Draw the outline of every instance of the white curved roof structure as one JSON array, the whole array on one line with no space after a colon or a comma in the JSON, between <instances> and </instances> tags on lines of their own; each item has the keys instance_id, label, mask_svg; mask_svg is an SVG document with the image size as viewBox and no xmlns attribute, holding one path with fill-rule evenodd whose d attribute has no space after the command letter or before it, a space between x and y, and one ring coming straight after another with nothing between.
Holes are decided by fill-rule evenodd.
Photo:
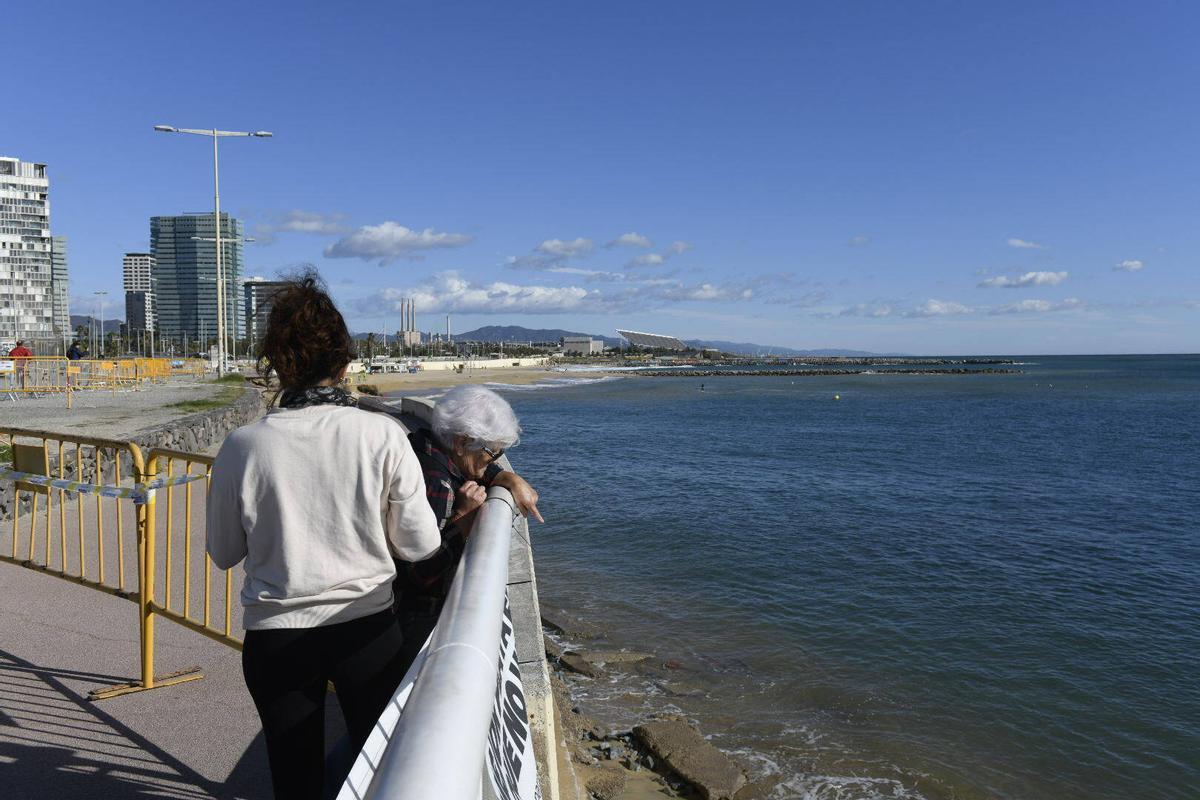
<instances>
[{"instance_id":1,"label":"white curved roof structure","mask_svg":"<svg viewBox=\"0 0 1200 800\"><path fill-rule=\"evenodd\" d=\"M648 333L622 330L618 329L617 333L631 343L638 346L652 348L686 351L687 347L678 337Z\"/></svg>"}]
</instances>

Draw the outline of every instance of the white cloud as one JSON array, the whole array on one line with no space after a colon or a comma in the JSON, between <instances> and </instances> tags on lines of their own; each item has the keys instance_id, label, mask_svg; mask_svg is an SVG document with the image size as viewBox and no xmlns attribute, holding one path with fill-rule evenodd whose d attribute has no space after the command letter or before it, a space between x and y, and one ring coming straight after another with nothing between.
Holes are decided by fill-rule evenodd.
<instances>
[{"instance_id":1,"label":"white cloud","mask_svg":"<svg viewBox=\"0 0 1200 800\"><path fill-rule=\"evenodd\" d=\"M1113 269L1117 271L1136 272L1144 269L1144 265L1143 261L1135 259L1128 260L1124 260L1113 267Z\"/></svg>"},{"instance_id":2,"label":"white cloud","mask_svg":"<svg viewBox=\"0 0 1200 800\"><path fill-rule=\"evenodd\" d=\"M562 287L520 285L499 281L486 284L474 283L452 271L437 274L418 287L405 290L389 288L370 298L358 302L359 310L367 312L377 312L381 307L394 308L402 298L412 298L419 313L513 313L538 314L572 312L586 312L599 309L602 304L602 295L597 291L574 286Z\"/></svg>"},{"instance_id":3,"label":"white cloud","mask_svg":"<svg viewBox=\"0 0 1200 800\"><path fill-rule=\"evenodd\" d=\"M465 234L436 232L429 227L420 232L391 221L386 221L378 225L361 227L356 231L329 246L324 253L328 258L360 258L366 260L377 260L382 266L399 259L420 260L422 251L438 248L449 248L461 246L471 241L471 237Z\"/></svg>"},{"instance_id":4,"label":"white cloud","mask_svg":"<svg viewBox=\"0 0 1200 800\"><path fill-rule=\"evenodd\" d=\"M955 302L930 299L919 307L905 312L904 316L915 317L929 317L959 315L970 313L971 309L964 305Z\"/></svg>"},{"instance_id":5,"label":"white cloud","mask_svg":"<svg viewBox=\"0 0 1200 800\"><path fill-rule=\"evenodd\" d=\"M1010 238L1005 242L1011 247L1022 249L1043 249L1044 245L1034 242L1017 238Z\"/></svg>"},{"instance_id":6,"label":"white cloud","mask_svg":"<svg viewBox=\"0 0 1200 800\"><path fill-rule=\"evenodd\" d=\"M862 234L852 237L847 243L848 245L854 247L859 247L867 245L871 242L871 237L868 235Z\"/></svg>"},{"instance_id":7,"label":"white cloud","mask_svg":"<svg viewBox=\"0 0 1200 800\"><path fill-rule=\"evenodd\" d=\"M290 232L320 235L342 235L350 229L344 224L345 215L338 213L326 214L296 209L254 226L253 235L261 244L273 242L277 233Z\"/></svg>"},{"instance_id":8,"label":"white cloud","mask_svg":"<svg viewBox=\"0 0 1200 800\"><path fill-rule=\"evenodd\" d=\"M856 304L856 305L848 307L840 312L839 316L847 316L877 318L881 318L890 316L893 310L891 306L887 304Z\"/></svg>"},{"instance_id":9,"label":"white cloud","mask_svg":"<svg viewBox=\"0 0 1200 800\"><path fill-rule=\"evenodd\" d=\"M986 288L1018 288L1031 286L1058 285L1067 279L1068 271L1051 272L1047 271L1031 271L1015 277L999 276L982 281L978 286Z\"/></svg>"},{"instance_id":10,"label":"white cloud","mask_svg":"<svg viewBox=\"0 0 1200 800\"><path fill-rule=\"evenodd\" d=\"M649 266L661 266L674 256L679 255L691 250L693 246L689 242L678 240L673 242L668 248L660 253L650 253L639 256L628 262L626 266L630 268Z\"/></svg>"},{"instance_id":11,"label":"white cloud","mask_svg":"<svg viewBox=\"0 0 1200 800\"><path fill-rule=\"evenodd\" d=\"M554 239L547 239L536 246L531 253L521 256L512 256L507 259L507 264L514 269L524 269L552 271L563 266L568 259L584 257L592 252L595 248L594 242L589 238L579 237L572 240Z\"/></svg>"},{"instance_id":12,"label":"white cloud","mask_svg":"<svg viewBox=\"0 0 1200 800\"><path fill-rule=\"evenodd\" d=\"M573 240L550 239L542 242L536 247L534 251L557 258L564 258L576 257L588 254L594 249L594 243L589 239L580 237Z\"/></svg>"},{"instance_id":13,"label":"white cloud","mask_svg":"<svg viewBox=\"0 0 1200 800\"><path fill-rule=\"evenodd\" d=\"M689 285L677 280L656 280L604 289L569 286L522 285L502 281L475 283L454 272L443 272L435 275L413 289L387 289L373 296L359 300L354 304L360 313L377 314L384 309L392 310L401 298L414 298L419 312L475 314L510 313L527 314L580 313L611 313L650 309L682 302L747 301L755 297L755 283L720 285L709 283Z\"/></svg>"},{"instance_id":14,"label":"white cloud","mask_svg":"<svg viewBox=\"0 0 1200 800\"><path fill-rule=\"evenodd\" d=\"M605 245L606 248L610 248L623 246L645 248L649 248L653 246L652 241L647 237L641 234L634 232L628 232L617 237Z\"/></svg>"},{"instance_id":15,"label":"white cloud","mask_svg":"<svg viewBox=\"0 0 1200 800\"><path fill-rule=\"evenodd\" d=\"M1075 309L1083 305L1081 301L1076 298L1068 298L1058 303L1054 303L1050 301L1041 299L1029 299L992 309L990 314L1043 313Z\"/></svg>"}]
</instances>

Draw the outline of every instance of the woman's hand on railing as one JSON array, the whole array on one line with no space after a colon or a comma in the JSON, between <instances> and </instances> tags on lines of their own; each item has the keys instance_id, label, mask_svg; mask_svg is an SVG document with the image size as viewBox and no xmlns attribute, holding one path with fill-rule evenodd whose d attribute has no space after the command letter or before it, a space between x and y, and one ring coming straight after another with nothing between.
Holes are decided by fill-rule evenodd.
<instances>
[{"instance_id":1,"label":"woman's hand on railing","mask_svg":"<svg viewBox=\"0 0 1200 800\"><path fill-rule=\"evenodd\" d=\"M513 472L507 470L497 475L491 485L503 487L511 493L518 509L522 515L533 518L540 522L545 522L538 510L537 505L539 494L525 479Z\"/></svg>"}]
</instances>

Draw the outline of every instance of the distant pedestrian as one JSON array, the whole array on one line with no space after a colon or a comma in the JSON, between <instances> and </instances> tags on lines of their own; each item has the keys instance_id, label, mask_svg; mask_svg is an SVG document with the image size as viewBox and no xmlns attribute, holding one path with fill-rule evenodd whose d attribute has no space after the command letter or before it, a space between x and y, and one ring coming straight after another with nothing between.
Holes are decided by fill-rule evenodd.
<instances>
[{"instance_id":1,"label":"distant pedestrian","mask_svg":"<svg viewBox=\"0 0 1200 800\"><path fill-rule=\"evenodd\" d=\"M23 340L17 340L15 346L8 352L8 358L14 360L13 368L17 378L19 389L25 389L27 384L27 375L29 366L28 361L33 355L31 351L24 346Z\"/></svg>"},{"instance_id":2,"label":"distant pedestrian","mask_svg":"<svg viewBox=\"0 0 1200 800\"><path fill-rule=\"evenodd\" d=\"M245 682L261 717L276 799L321 798L326 781L324 717L327 682L333 683L355 753L360 750L400 681L403 639L393 608L394 556L416 562L438 551L441 540L435 518L425 498L420 465L401 427L385 417L358 409L354 397L339 387L356 350L341 314L312 272L275 294L259 356L259 374L280 380L279 408L228 435L214 463L208 508L207 549L215 563L225 570L244 560L245 577L241 593L246 631L242 659Z\"/></svg>"},{"instance_id":3,"label":"distant pedestrian","mask_svg":"<svg viewBox=\"0 0 1200 800\"><path fill-rule=\"evenodd\" d=\"M74 340L71 344L67 351L66 356L69 360L79 360L84 358L84 352L78 341Z\"/></svg>"}]
</instances>

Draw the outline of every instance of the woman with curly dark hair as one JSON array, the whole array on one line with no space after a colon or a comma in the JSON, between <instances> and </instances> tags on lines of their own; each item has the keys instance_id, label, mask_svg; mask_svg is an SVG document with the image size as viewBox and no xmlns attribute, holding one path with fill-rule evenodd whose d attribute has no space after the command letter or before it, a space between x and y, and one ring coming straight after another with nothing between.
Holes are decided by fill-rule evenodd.
<instances>
[{"instance_id":1,"label":"woman with curly dark hair","mask_svg":"<svg viewBox=\"0 0 1200 800\"><path fill-rule=\"evenodd\" d=\"M260 374L279 377L278 406L256 422L234 431L224 442L214 464L208 506L207 550L218 567L228 568L245 559L243 671L262 721L276 798L320 798L324 782L324 709L327 682L333 682L356 751L360 749L403 674L403 638L392 608L393 557L419 562L440 548L439 526L426 499L421 467L401 427L387 417L357 409L354 397L339 387L355 349L344 320L314 273L307 273L275 294L259 356Z\"/></svg>"}]
</instances>

